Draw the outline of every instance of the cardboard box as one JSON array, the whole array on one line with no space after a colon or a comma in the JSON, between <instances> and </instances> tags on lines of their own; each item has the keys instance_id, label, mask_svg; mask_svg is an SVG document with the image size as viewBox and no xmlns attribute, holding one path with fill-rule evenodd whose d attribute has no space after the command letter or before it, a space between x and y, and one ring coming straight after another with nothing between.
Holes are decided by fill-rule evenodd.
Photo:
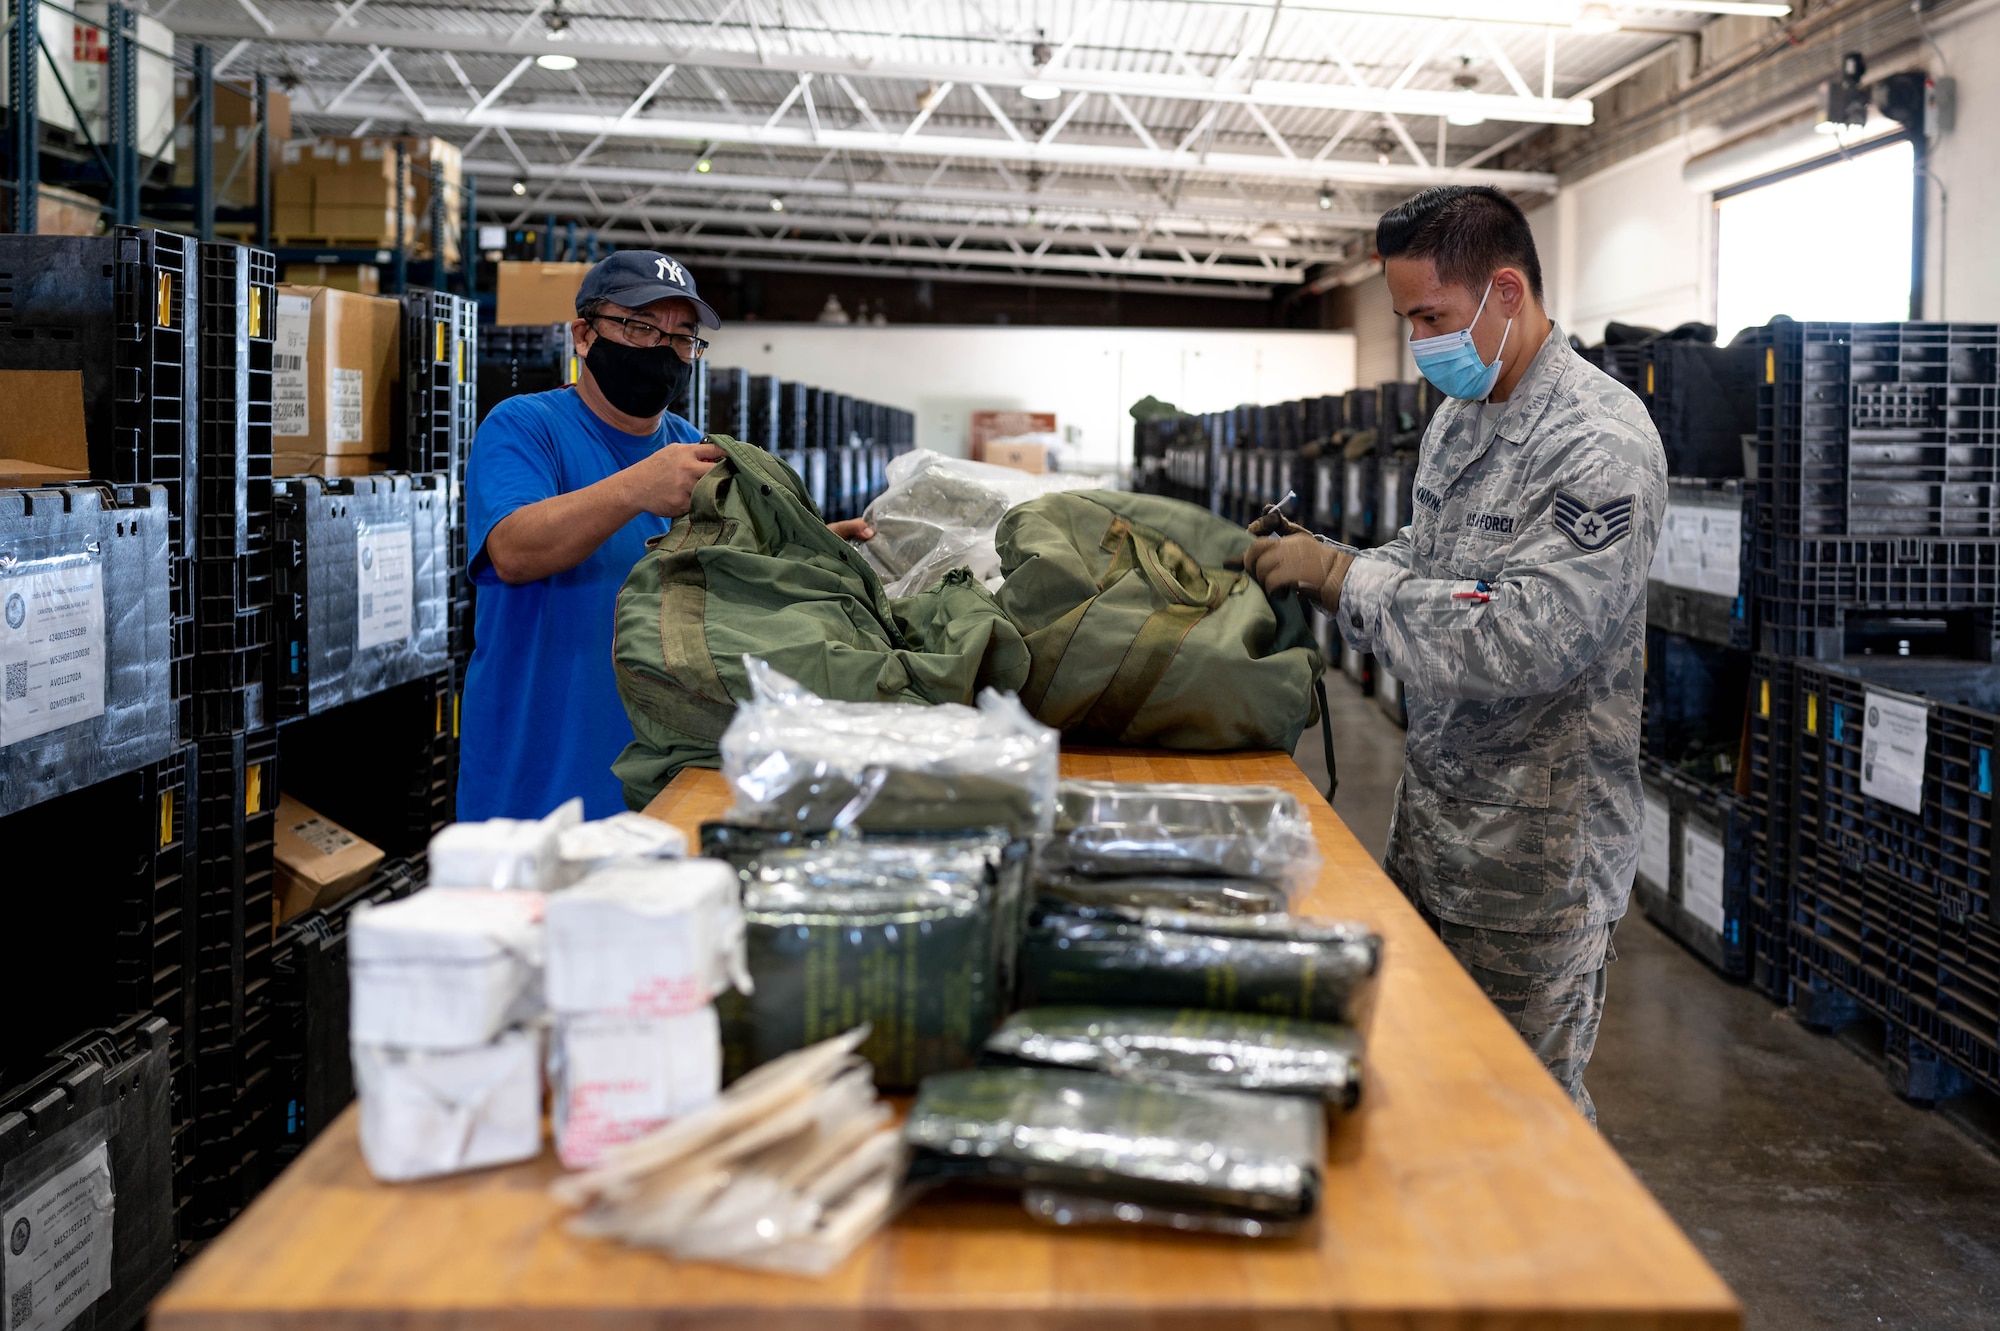
<instances>
[{"instance_id":1,"label":"cardboard box","mask_svg":"<svg viewBox=\"0 0 2000 1331\"><path fill-rule=\"evenodd\" d=\"M374 264L333 265L329 264L289 264L284 269L281 280L292 285L318 286L370 295L380 295L380 269Z\"/></svg>"},{"instance_id":2,"label":"cardboard box","mask_svg":"<svg viewBox=\"0 0 2000 1331\"><path fill-rule=\"evenodd\" d=\"M254 98L249 87L218 80L213 115L212 158L216 201L219 206L254 207L256 182L254 146L256 131ZM174 186L190 189L194 183L193 116L189 108L190 79L176 79ZM291 109L288 95L276 88L269 90L270 132L266 139L268 160L274 173L280 166L284 147L291 135Z\"/></svg>"},{"instance_id":3,"label":"cardboard box","mask_svg":"<svg viewBox=\"0 0 2000 1331\"><path fill-rule=\"evenodd\" d=\"M968 455L975 460L992 460L984 456L985 445L992 440L1037 433L1052 433L1057 429L1055 413L986 410L970 412L970 435Z\"/></svg>"},{"instance_id":4,"label":"cardboard box","mask_svg":"<svg viewBox=\"0 0 2000 1331\"><path fill-rule=\"evenodd\" d=\"M402 307L399 300L314 286L279 286L273 392L273 452L343 456L382 454L391 451L391 406L399 381Z\"/></svg>"},{"instance_id":5,"label":"cardboard box","mask_svg":"<svg viewBox=\"0 0 2000 1331\"><path fill-rule=\"evenodd\" d=\"M273 477L308 475L332 477L364 476L386 472L392 469L388 455L327 455L302 453L274 453L272 463Z\"/></svg>"},{"instance_id":6,"label":"cardboard box","mask_svg":"<svg viewBox=\"0 0 2000 1331\"><path fill-rule=\"evenodd\" d=\"M1048 449L1045 445L998 441L985 444L983 462L1032 473L1044 473L1048 471Z\"/></svg>"},{"instance_id":7,"label":"cardboard box","mask_svg":"<svg viewBox=\"0 0 2000 1331\"><path fill-rule=\"evenodd\" d=\"M33 464L88 474L89 463L84 421L82 370L0 370L0 419L8 422L1 445L9 457Z\"/></svg>"},{"instance_id":8,"label":"cardboard box","mask_svg":"<svg viewBox=\"0 0 2000 1331\"><path fill-rule=\"evenodd\" d=\"M87 471L58 467L17 459L0 457L0 489L36 488L77 483L90 480Z\"/></svg>"},{"instance_id":9,"label":"cardboard box","mask_svg":"<svg viewBox=\"0 0 2000 1331\"><path fill-rule=\"evenodd\" d=\"M496 324L505 326L543 324L573 320L575 316L576 294L590 265L586 263L554 263L503 261L499 263L496 287Z\"/></svg>"},{"instance_id":10,"label":"cardboard box","mask_svg":"<svg viewBox=\"0 0 2000 1331\"><path fill-rule=\"evenodd\" d=\"M365 884L384 857L384 852L291 798L281 794L276 819L273 854L275 867L275 921L280 924L306 911L333 905Z\"/></svg>"}]
</instances>

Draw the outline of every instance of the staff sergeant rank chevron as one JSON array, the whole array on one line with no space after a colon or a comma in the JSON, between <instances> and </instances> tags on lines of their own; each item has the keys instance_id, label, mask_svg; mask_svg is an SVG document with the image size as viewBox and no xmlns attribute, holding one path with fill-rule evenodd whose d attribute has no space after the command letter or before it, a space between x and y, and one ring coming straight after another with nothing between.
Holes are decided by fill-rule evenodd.
<instances>
[{"instance_id":1,"label":"staff sergeant rank chevron","mask_svg":"<svg viewBox=\"0 0 2000 1331\"><path fill-rule=\"evenodd\" d=\"M1557 528L1584 553L1596 553L1631 532L1636 495L1629 495L1609 501L1593 508L1568 493L1558 490L1553 500L1552 517Z\"/></svg>"}]
</instances>

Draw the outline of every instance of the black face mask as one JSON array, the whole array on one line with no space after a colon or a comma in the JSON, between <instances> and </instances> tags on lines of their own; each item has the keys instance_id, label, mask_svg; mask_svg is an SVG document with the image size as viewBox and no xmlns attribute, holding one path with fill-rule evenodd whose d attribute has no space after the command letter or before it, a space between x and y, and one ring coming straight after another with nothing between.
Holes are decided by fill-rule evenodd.
<instances>
[{"instance_id":1,"label":"black face mask","mask_svg":"<svg viewBox=\"0 0 2000 1331\"><path fill-rule=\"evenodd\" d=\"M600 391L612 406L630 416L642 418L658 416L687 387L693 367L668 345L652 348L633 347L599 335L584 358Z\"/></svg>"}]
</instances>

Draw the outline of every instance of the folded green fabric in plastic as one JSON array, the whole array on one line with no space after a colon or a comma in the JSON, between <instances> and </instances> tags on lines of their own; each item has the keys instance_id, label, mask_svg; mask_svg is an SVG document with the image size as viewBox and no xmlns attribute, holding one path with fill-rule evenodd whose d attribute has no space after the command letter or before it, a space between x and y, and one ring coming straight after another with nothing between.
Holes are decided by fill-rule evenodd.
<instances>
[{"instance_id":1,"label":"folded green fabric in plastic","mask_svg":"<svg viewBox=\"0 0 2000 1331\"><path fill-rule=\"evenodd\" d=\"M753 989L719 998L726 1081L783 1054L865 1023L872 1029L860 1052L871 1061L882 1089L912 1089L931 1072L974 1066L1012 987L1021 915L1022 856L1004 831L935 838L840 840L817 846L750 850L740 836L733 859L743 880L746 956Z\"/></svg>"},{"instance_id":2,"label":"folded green fabric in plastic","mask_svg":"<svg viewBox=\"0 0 2000 1331\"><path fill-rule=\"evenodd\" d=\"M1366 1031L1381 961L1382 939L1363 925L1279 916L1221 916L1145 910L1138 921L1086 918L1037 908L1021 947L1018 1006L1086 1005L1185 1008L1249 1012L1341 1024Z\"/></svg>"},{"instance_id":3,"label":"folded green fabric in plastic","mask_svg":"<svg viewBox=\"0 0 2000 1331\"><path fill-rule=\"evenodd\" d=\"M1314 1212L1321 1192L1325 1154L1325 1114L1311 1099L1126 1081L1092 1072L1023 1066L948 1073L926 1079L905 1125L905 1140L912 1150L912 1181L966 1179L1021 1186L1109 1204L1103 1219L1167 1223L1179 1228L1224 1228L1237 1233L1273 1232ZM1230 1221L1255 1221L1255 1228L1227 1226Z\"/></svg>"},{"instance_id":4,"label":"folded green fabric in plastic","mask_svg":"<svg viewBox=\"0 0 2000 1331\"><path fill-rule=\"evenodd\" d=\"M1124 1079L1187 1087L1269 1092L1311 1096L1343 1110L1355 1106L1362 1086L1363 1045L1358 1033L1344 1026L1243 1013L1139 1008L1049 1007L1014 1013L985 1042L988 1055L1002 1060L1096 1071Z\"/></svg>"},{"instance_id":5,"label":"folded green fabric in plastic","mask_svg":"<svg viewBox=\"0 0 2000 1331\"><path fill-rule=\"evenodd\" d=\"M1091 876L1142 875L1220 876L1254 878L1285 887L1294 897L1311 887L1318 874L1320 858L1310 822L1294 795L1276 787L1066 780L1058 785L1054 834L1039 858L1045 872Z\"/></svg>"}]
</instances>

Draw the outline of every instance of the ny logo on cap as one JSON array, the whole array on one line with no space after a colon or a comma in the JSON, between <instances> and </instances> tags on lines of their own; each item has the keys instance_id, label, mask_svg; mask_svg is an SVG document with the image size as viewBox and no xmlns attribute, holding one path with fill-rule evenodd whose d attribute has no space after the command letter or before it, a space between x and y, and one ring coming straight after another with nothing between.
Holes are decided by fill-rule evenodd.
<instances>
[{"instance_id":1,"label":"ny logo on cap","mask_svg":"<svg viewBox=\"0 0 2000 1331\"><path fill-rule=\"evenodd\" d=\"M685 286L687 282L685 270L676 261L663 257L656 261L657 278L664 281L669 281L678 286Z\"/></svg>"}]
</instances>

